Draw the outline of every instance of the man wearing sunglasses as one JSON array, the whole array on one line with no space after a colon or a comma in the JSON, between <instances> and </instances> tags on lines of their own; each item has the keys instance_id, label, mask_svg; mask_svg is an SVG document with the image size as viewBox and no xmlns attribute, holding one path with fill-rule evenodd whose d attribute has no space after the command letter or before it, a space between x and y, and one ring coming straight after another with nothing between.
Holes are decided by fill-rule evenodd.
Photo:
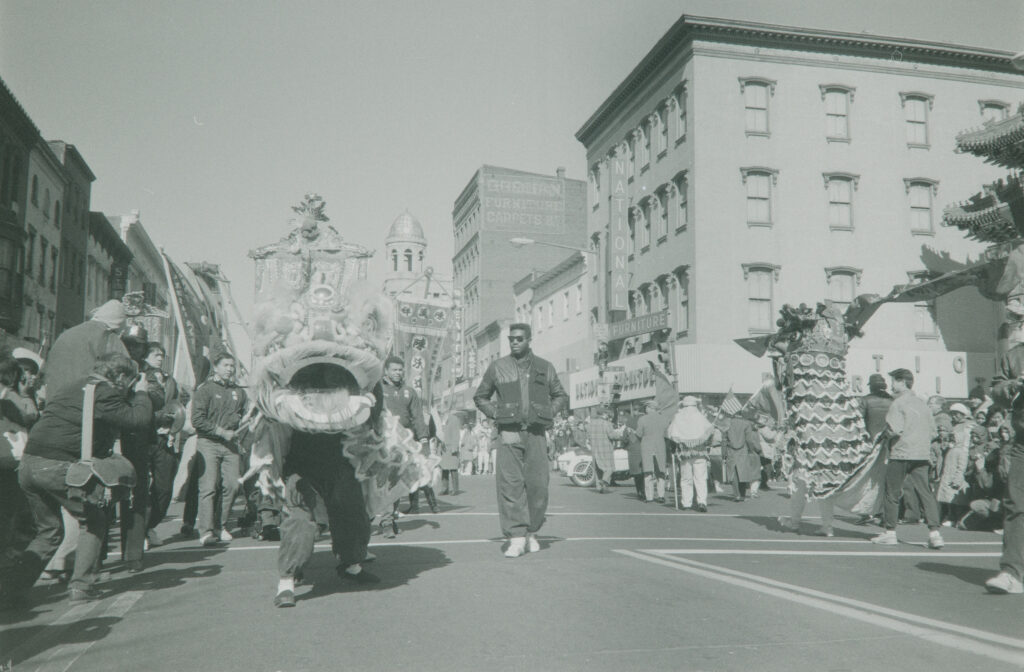
<instances>
[{"instance_id":1,"label":"man wearing sunglasses","mask_svg":"<svg viewBox=\"0 0 1024 672\"><path fill-rule=\"evenodd\" d=\"M524 323L513 323L508 330L511 355L496 360L489 365L474 396L477 408L495 423L500 437L495 470L499 515L503 533L510 540L504 556L512 558L541 550L536 534L544 522L548 500L548 487L550 472L547 454L546 431L552 427L555 413L568 409L568 398L551 363L533 354L530 347L531 327Z\"/></svg>"}]
</instances>

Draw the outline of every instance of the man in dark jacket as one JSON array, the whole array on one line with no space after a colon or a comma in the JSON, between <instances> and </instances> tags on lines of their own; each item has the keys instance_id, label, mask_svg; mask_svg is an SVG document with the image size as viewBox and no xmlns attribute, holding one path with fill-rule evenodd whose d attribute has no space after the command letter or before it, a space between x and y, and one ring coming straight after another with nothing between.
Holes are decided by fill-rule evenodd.
<instances>
[{"instance_id":1,"label":"man in dark jacket","mask_svg":"<svg viewBox=\"0 0 1024 672\"><path fill-rule=\"evenodd\" d=\"M726 471L727 481L732 483L735 501L740 502L744 501L749 483L759 480L760 476L759 470L761 449L759 436L752 422L738 414L732 415L726 414L723 436L724 459Z\"/></svg>"},{"instance_id":2,"label":"man in dark jacket","mask_svg":"<svg viewBox=\"0 0 1024 672\"><path fill-rule=\"evenodd\" d=\"M93 419L93 458L102 458L110 455L115 441L123 430L142 430L152 421L152 410L145 379L138 380L132 392L128 389L135 374L135 365L124 355L108 354L99 357L90 376L63 388L57 395L50 397L43 413L31 430L19 471L19 482L29 502L37 530L36 536L22 555L17 566L0 578L7 600L24 604L29 589L60 544L64 534L61 507L65 508L79 519L81 528L70 586L72 602L97 598L92 585L97 581L97 566L107 523L104 508L88 503L69 499L65 478L69 468L81 458L81 451L84 390L87 384L95 384L95 401Z\"/></svg>"},{"instance_id":3,"label":"man in dark jacket","mask_svg":"<svg viewBox=\"0 0 1024 672\"><path fill-rule=\"evenodd\" d=\"M1005 511L1002 556L1000 562L1000 572L986 582L986 590L996 594L1024 594L1024 489L1024 397L1020 394L1024 388L1024 344L1018 344L1000 358L992 387L993 396L997 402L1012 409L1011 424L1014 434L1013 441L1002 447L998 465L998 473L1006 482L1003 506Z\"/></svg>"},{"instance_id":4,"label":"man in dark jacket","mask_svg":"<svg viewBox=\"0 0 1024 672\"><path fill-rule=\"evenodd\" d=\"M511 355L500 358L489 365L474 396L475 405L486 416L494 421L500 433L500 442L497 453L496 476L499 515L503 533L511 540L504 556L516 558L527 551L534 552L541 550L535 534L544 523L547 505L550 470L547 456L546 431L552 427L555 413L567 409L568 399L552 364L534 355L530 349L531 327L524 323L513 323L508 330Z\"/></svg>"},{"instance_id":5,"label":"man in dark jacket","mask_svg":"<svg viewBox=\"0 0 1024 672\"><path fill-rule=\"evenodd\" d=\"M236 364L233 356L225 351L214 356L213 376L197 388L192 401L192 423L197 435L197 453L201 461L199 491L199 521L201 534L200 543L206 547L221 541L230 541L233 537L227 529L227 523L233 502L239 487L237 480L240 474L240 458L235 437L239 432L247 401L246 393L233 382ZM216 515L214 504L219 491L221 499L220 516Z\"/></svg>"},{"instance_id":6,"label":"man in dark jacket","mask_svg":"<svg viewBox=\"0 0 1024 672\"><path fill-rule=\"evenodd\" d=\"M404 360L391 354L385 361L382 385L384 405L387 410L398 418L399 424L412 431L413 437L420 445L421 451L429 455L427 425L423 415L421 401L416 391L404 383ZM409 494L409 514L418 513L418 503L419 491L423 491L432 512L437 513L438 509L435 494L432 487L427 485Z\"/></svg>"},{"instance_id":7,"label":"man in dark jacket","mask_svg":"<svg viewBox=\"0 0 1024 672\"><path fill-rule=\"evenodd\" d=\"M868 433L873 441L886 427L885 417L892 402L892 396L888 393L885 377L878 373L870 375L868 383L869 393L860 398L860 404Z\"/></svg>"}]
</instances>

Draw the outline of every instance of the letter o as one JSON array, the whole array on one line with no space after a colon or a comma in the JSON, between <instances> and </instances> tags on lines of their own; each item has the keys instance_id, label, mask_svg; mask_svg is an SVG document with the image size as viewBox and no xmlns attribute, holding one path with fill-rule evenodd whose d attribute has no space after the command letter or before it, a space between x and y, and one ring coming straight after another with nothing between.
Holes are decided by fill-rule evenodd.
<instances>
[{"instance_id":1,"label":"letter o","mask_svg":"<svg viewBox=\"0 0 1024 672\"><path fill-rule=\"evenodd\" d=\"M965 368L965 359L961 356L956 356L953 360L953 371L959 374L964 372Z\"/></svg>"}]
</instances>

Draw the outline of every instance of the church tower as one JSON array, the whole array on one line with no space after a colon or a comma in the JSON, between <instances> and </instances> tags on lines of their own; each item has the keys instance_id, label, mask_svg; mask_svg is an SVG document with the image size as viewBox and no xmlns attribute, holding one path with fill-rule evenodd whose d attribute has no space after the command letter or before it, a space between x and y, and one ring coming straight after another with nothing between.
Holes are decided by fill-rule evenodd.
<instances>
[{"instance_id":1,"label":"church tower","mask_svg":"<svg viewBox=\"0 0 1024 672\"><path fill-rule=\"evenodd\" d=\"M384 292L389 296L393 297L414 282L424 272L424 260L427 243L421 224L406 210L394 220L385 240L385 259L387 271L384 282Z\"/></svg>"}]
</instances>

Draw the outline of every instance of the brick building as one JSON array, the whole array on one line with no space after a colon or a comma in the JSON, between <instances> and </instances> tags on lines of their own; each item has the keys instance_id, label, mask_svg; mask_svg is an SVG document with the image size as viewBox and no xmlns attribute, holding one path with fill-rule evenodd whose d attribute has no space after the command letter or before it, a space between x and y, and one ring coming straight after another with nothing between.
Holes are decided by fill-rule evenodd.
<instances>
[{"instance_id":1,"label":"brick building","mask_svg":"<svg viewBox=\"0 0 1024 672\"><path fill-rule=\"evenodd\" d=\"M64 166L69 181L64 200L64 213L62 220L60 247L62 251L60 261L56 324L56 334L85 320L85 280L87 255L86 251L90 230L90 215L91 187L96 178L82 156L74 145L58 140L48 142L51 149Z\"/></svg>"}]
</instances>

